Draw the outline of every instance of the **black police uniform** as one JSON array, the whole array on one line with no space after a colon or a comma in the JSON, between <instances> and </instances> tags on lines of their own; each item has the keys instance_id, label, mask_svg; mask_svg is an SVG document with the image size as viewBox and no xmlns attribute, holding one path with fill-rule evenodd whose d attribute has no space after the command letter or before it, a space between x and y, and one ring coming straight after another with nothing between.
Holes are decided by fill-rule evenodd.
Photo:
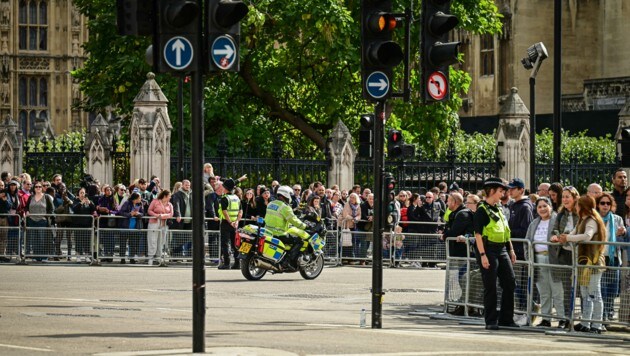
<instances>
[{"instance_id":1,"label":"black police uniform","mask_svg":"<svg viewBox=\"0 0 630 356\"><path fill-rule=\"evenodd\" d=\"M517 327L513 320L514 306L515 276L510 258L506 246L510 248L510 243L497 243L489 241L483 234L484 227L489 224L491 218L486 211L480 206L477 210L474 216L473 221L475 233L483 236L483 243L485 256L487 257L490 265L488 269L483 268L481 257L476 244L475 245L477 262L480 267L484 288L484 316L487 329L497 329L497 325ZM500 313L497 313L497 277L502 290L502 296ZM502 214L498 206L490 206L486 202L482 202L491 213Z\"/></svg>"}]
</instances>

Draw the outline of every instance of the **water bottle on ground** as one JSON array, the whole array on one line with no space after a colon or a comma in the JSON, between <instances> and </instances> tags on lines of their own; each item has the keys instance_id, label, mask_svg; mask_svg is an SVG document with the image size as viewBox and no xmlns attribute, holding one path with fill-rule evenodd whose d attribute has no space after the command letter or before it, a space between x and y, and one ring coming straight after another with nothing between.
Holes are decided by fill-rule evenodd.
<instances>
[{"instance_id":1,"label":"water bottle on ground","mask_svg":"<svg viewBox=\"0 0 630 356\"><path fill-rule=\"evenodd\" d=\"M360 318L360 328L365 328L366 326L366 312L365 308L363 308L361 309Z\"/></svg>"}]
</instances>

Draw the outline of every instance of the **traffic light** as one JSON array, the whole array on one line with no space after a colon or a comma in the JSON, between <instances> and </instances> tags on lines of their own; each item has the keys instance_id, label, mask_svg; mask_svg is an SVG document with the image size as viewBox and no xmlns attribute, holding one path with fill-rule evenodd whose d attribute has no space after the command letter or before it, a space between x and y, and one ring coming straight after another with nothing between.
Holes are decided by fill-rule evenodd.
<instances>
[{"instance_id":1,"label":"traffic light","mask_svg":"<svg viewBox=\"0 0 630 356\"><path fill-rule=\"evenodd\" d=\"M151 49L152 63L155 71L160 73L169 72L188 72L198 70L199 58L201 54L198 48L200 25L200 9L196 0L155 0L154 15L155 23L153 37L153 44Z\"/></svg>"},{"instance_id":2,"label":"traffic light","mask_svg":"<svg viewBox=\"0 0 630 356\"><path fill-rule=\"evenodd\" d=\"M404 150L403 152L404 139L401 131L395 129L391 129L388 133L387 140L387 146L388 150L387 155L388 159L395 159L403 157Z\"/></svg>"},{"instance_id":3,"label":"traffic light","mask_svg":"<svg viewBox=\"0 0 630 356\"><path fill-rule=\"evenodd\" d=\"M621 157L621 166L625 168L626 167L630 167L630 127L623 127L621 130L621 139L619 140Z\"/></svg>"},{"instance_id":4,"label":"traffic light","mask_svg":"<svg viewBox=\"0 0 630 356\"><path fill-rule=\"evenodd\" d=\"M362 86L363 98L370 100L384 100L391 96L392 90L393 68L403 60L403 52L400 45L392 40L393 31L398 25L398 19L392 12L392 0L362 0L362 9L361 44Z\"/></svg>"},{"instance_id":5,"label":"traffic light","mask_svg":"<svg viewBox=\"0 0 630 356\"><path fill-rule=\"evenodd\" d=\"M396 182L392 174L388 172L384 172L383 177L383 199L386 204L387 209L382 209L383 215L384 227L388 228L392 228L398 217L396 216L397 212L395 208L395 203L392 199L392 195L396 187Z\"/></svg>"},{"instance_id":6,"label":"traffic light","mask_svg":"<svg viewBox=\"0 0 630 356\"><path fill-rule=\"evenodd\" d=\"M152 33L153 4L152 0L117 0L117 26L119 35L142 36L151 36L153 32Z\"/></svg>"},{"instance_id":7,"label":"traffic light","mask_svg":"<svg viewBox=\"0 0 630 356\"><path fill-rule=\"evenodd\" d=\"M239 49L240 45L240 22L247 14L249 10L247 5L241 1L219 0L207 0L205 35L205 43L208 49L206 52L208 55L207 62L204 68L207 72L226 71L233 71L238 72L240 68L240 53Z\"/></svg>"},{"instance_id":8,"label":"traffic light","mask_svg":"<svg viewBox=\"0 0 630 356\"><path fill-rule=\"evenodd\" d=\"M369 158L373 158L373 143L374 136L373 132L374 122L374 114L365 114L361 116L360 120L359 141L359 157Z\"/></svg>"},{"instance_id":9,"label":"traffic light","mask_svg":"<svg viewBox=\"0 0 630 356\"><path fill-rule=\"evenodd\" d=\"M448 33L458 25L459 21L457 17L450 14L450 10L451 0L422 0L422 8L421 55L423 98L425 102L438 102L450 100L449 65L457 63L458 59L459 49L460 42L448 42Z\"/></svg>"}]
</instances>

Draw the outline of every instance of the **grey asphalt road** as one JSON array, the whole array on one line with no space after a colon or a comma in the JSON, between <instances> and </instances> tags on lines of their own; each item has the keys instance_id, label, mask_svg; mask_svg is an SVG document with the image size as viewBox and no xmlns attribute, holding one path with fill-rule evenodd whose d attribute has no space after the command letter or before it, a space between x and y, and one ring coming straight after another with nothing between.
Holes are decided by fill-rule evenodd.
<instances>
[{"instance_id":1,"label":"grey asphalt road","mask_svg":"<svg viewBox=\"0 0 630 356\"><path fill-rule=\"evenodd\" d=\"M606 339L586 339L547 335L538 332L502 330L488 333L481 325L463 325L455 321L437 320L408 313L418 310L438 310L443 297L444 270L384 269L383 329L369 329L371 302L370 290L372 274L370 267L329 267L315 281L305 281L298 274L268 275L260 282L245 281L239 271L221 271L211 267L206 271L207 287L206 342L207 352L216 355L363 355L550 354L630 354L629 342ZM183 267L111 266L47 265L0 265L0 355L74 354L129 355L158 355L187 354L192 352L192 269ZM361 308L367 309L367 328L359 328Z\"/></svg>"}]
</instances>

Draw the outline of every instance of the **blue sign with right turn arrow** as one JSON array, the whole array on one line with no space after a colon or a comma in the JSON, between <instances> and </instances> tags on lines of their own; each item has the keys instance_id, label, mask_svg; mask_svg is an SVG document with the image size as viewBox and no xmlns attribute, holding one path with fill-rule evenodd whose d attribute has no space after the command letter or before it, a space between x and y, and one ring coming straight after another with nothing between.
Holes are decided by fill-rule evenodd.
<instances>
[{"instance_id":1,"label":"blue sign with right turn arrow","mask_svg":"<svg viewBox=\"0 0 630 356\"><path fill-rule=\"evenodd\" d=\"M375 71L368 76L366 82L365 80L366 89L369 95L375 99L379 99L384 97L388 94L390 86L389 79L386 74L380 71Z\"/></svg>"}]
</instances>

